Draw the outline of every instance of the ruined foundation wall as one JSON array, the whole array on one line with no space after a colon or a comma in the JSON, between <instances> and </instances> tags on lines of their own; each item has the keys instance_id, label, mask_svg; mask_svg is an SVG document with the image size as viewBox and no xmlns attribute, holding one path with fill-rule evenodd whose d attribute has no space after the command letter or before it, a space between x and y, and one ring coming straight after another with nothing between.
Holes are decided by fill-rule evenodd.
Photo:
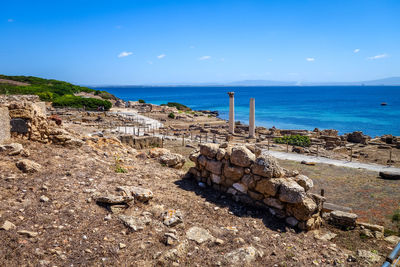
<instances>
[{"instance_id":1,"label":"ruined foundation wall","mask_svg":"<svg viewBox=\"0 0 400 267\"><path fill-rule=\"evenodd\" d=\"M161 140L159 137L147 136L137 137L139 136L125 135L121 135L123 136L119 136L120 141L125 144L127 144L136 149L141 149L155 147L161 147Z\"/></svg>"},{"instance_id":2,"label":"ruined foundation wall","mask_svg":"<svg viewBox=\"0 0 400 267\"><path fill-rule=\"evenodd\" d=\"M300 175L297 171L291 172L280 167L275 159L267 155L260 155L260 151L250 147L240 146L231 146L226 143L221 145L215 144L201 144L199 149L191 154L190 158L196 165L189 170L189 174L198 181L204 182L215 189L233 195L236 200L249 205L267 209L272 214L286 221L290 226L299 228L303 230L310 230L318 228L322 224L321 211L324 198L318 195L309 193L309 191L313 186L313 181L306 176Z\"/></svg>"}]
</instances>

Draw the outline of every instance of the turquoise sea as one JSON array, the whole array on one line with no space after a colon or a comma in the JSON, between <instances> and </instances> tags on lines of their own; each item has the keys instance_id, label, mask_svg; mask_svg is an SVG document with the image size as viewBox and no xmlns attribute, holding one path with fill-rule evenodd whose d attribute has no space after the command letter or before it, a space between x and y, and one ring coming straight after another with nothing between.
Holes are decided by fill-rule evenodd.
<instances>
[{"instance_id":1,"label":"turquoise sea","mask_svg":"<svg viewBox=\"0 0 400 267\"><path fill-rule=\"evenodd\" d=\"M160 104L170 102L178 102L186 105L195 110L217 110L220 114L220 118L228 119L229 99L227 92L235 91L235 115L237 120L248 123L249 105L249 99L254 96L256 107L256 126L275 127L283 129L304 129L313 130L314 128L339 130L340 134L360 130L369 135L374 136L386 134L400 135L400 86L312 86L304 87L298 86L284 87L149 87L131 86L133 87L97 87L96 89L105 90L124 100L134 100L143 99L149 103ZM388 104L385 106L381 106L382 101Z\"/></svg>"}]
</instances>

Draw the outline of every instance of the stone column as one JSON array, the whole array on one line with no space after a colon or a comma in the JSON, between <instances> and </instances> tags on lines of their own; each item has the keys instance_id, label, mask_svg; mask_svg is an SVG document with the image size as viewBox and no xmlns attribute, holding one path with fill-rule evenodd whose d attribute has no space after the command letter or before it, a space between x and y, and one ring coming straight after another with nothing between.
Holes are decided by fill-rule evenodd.
<instances>
[{"instance_id":1,"label":"stone column","mask_svg":"<svg viewBox=\"0 0 400 267\"><path fill-rule=\"evenodd\" d=\"M228 92L229 98L229 133L234 134L235 121L234 112L234 92Z\"/></svg>"},{"instance_id":2,"label":"stone column","mask_svg":"<svg viewBox=\"0 0 400 267\"><path fill-rule=\"evenodd\" d=\"M250 103L249 120L249 138L254 138L255 136L255 100L254 98L250 98Z\"/></svg>"}]
</instances>

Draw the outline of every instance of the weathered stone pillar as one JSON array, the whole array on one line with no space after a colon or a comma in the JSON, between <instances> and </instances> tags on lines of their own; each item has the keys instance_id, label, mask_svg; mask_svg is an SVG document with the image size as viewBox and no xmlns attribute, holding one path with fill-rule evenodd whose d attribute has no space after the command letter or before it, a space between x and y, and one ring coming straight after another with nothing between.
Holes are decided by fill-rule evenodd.
<instances>
[{"instance_id":1,"label":"weathered stone pillar","mask_svg":"<svg viewBox=\"0 0 400 267\"><path fill-rule=\"evenodd\" d=\"M228 92L229 98L229 133L234 134L235 121L234 112L234 92Z\"/></svg>"},{"instance_id":2,"label":"weathered stone pillar","mask_svg":"<svg viewBox=\"0 0 400 267\"><path fill-rule=\"evenodd\" d=\"M9 111L7 107L0 107L0 144L9 139L10 139L10 120Z\"/></svg>"},{"instance_id":3,"label":"weathered stone pillar","mask_svg":"<svg viewBox=\"0 0 400 267\"><path fill-rule=\"evenodd\" d=\"M255 100L254 98L250 98L250 103L249 120L249 136L250 138L254 138L255 136Z\"/></svg>"}]
</instances>

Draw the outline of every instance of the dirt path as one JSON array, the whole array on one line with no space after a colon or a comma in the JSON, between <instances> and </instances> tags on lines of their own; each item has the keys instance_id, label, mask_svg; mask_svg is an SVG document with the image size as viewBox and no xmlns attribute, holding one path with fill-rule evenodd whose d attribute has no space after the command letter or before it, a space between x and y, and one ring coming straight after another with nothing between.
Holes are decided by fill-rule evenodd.
<instances>
[{"instance_id":1,"label":"dirt path","mask_svg":"<svg viewBox=\"0 0 400 267\"><path fill-rule=\"evenodd\" d=\"M276 158L284 160L290 160L299 162L303 161L319 163L327 164L344 167L359 169L364 169L379 172L384 171L388 171L400 174L400 168L390 167L382 165L353 162L326 158L320 157L316 157L303 155L290 153L275 151L271 151L263 150L263 152L271 155Z\"/></svg>"}]
</instances>

